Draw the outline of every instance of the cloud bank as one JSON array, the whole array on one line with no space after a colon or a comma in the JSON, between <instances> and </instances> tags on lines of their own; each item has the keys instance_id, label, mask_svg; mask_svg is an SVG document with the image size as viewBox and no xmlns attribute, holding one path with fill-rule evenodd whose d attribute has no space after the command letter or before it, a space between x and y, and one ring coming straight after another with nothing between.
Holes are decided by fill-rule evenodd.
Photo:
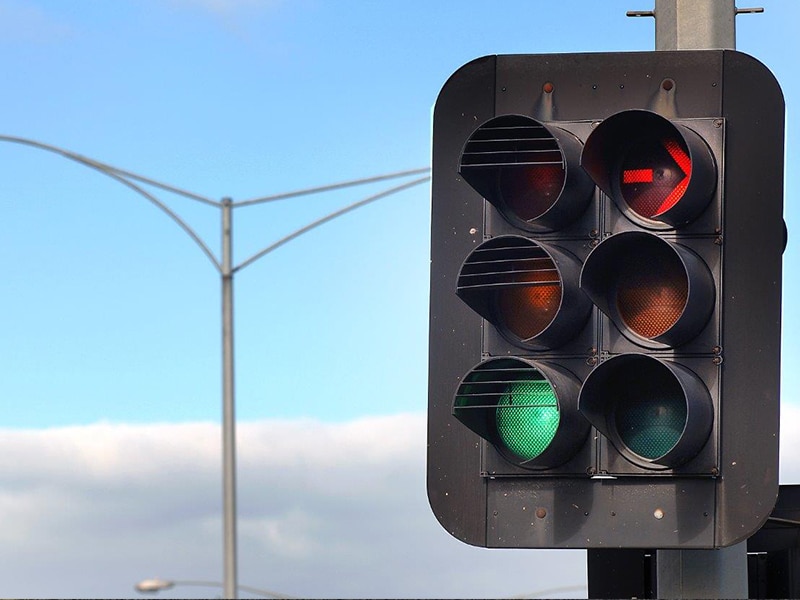
<instances>
[{"instance_id":1,"label":"cloud bank","mask_svg":"<svg viewBox=\"0 0 800 600\"><path fill-rule=\"evenodd\" d=\"M425 495L425 415L409 414L329 424L306 420L241 423L238 429L239 583L297 596L328 597L438 597L513 596L553 587L585 584L585 558L583 552L521 551L492 551L464 546L442 530L431 513ZM126 425L107 424L40 430L4 430L0 434L0 595L4 597L132 597L135 582L153 576L178 580L221 580L221 443L218 425L202 424ZM161 597L214 594L214 589L179 586Z\"/></svg>"},{"instance_id":2,"label":"cloud bank","mask_svg":"<svg viewBox=\"0 0 800 600\"><path fill-rule=\"evenodd\" d=\"M266 421L240 424L238 429L239 583L295 596L316 597L511 597L565 586L564 596L585 595L585 553L580 551L488 550L464 546L442 530L431 513L425 497L425 415L408 414L331 424L312 420ZM102 424L40 430L0 430L0 594L5 597L131 597L136 581L155 576L169 579L221 581L221 446L219 426L205 423L138 425ZM800 482L800 410L788 404L783 410L781 482ZM178 586L160 597L208 596L216 590Z\"/></svg>"}]
</instances>

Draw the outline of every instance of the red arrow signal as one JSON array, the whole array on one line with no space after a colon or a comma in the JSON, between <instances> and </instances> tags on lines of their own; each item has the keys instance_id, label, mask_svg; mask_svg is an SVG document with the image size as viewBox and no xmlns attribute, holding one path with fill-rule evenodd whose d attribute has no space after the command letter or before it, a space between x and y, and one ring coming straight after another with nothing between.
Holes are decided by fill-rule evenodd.
<instances>
[{"instance_id":1,"label":"red arrow signal","mask_svg":"<svg viewBox=\"0 0 800 600\"><path fill-rule=\"evenodd\" d=\"M622 184L638 186L631 195L624 192L623 196L634 211L647 218L657 217L675 206L683 196L688 186L691 175L691 159L684 147L676 139L668 139L659 143L656 149L650 146L651 150L647 152L646 145L643 149L645 156L643 162L653 164L651 168L631 168L622 170ZM679 181L666 190L664 188L669 181L669 173L673 173L673 180L678 173L682 176ZM639 156L629 154L629 159L637 159ZM672 165L663 164L668 160Z\"/></svg>"}]
</instances>

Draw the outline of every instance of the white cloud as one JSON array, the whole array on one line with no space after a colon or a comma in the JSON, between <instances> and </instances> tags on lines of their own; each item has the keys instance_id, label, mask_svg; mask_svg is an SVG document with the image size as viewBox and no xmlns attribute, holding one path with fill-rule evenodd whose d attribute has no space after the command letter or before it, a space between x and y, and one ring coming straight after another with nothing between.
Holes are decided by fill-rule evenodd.
<instances>
[{"instance_id":1,"label":"white cloud","mask_svg":"<svg viewBox=\"0 0 800 600\"><path fill-rule=\"evenodd\" d=\"M780 484L800 484L800 406L784 401L781 405L780 464Z\"/></svg>"},{"instance_id":2,"label":"white cloud","mask_svg":"<svg viewBox=\"0 0 800 600\"><path fill-rule=\"evenodd\" d=\"M468 547L453 539L437 525L425 498L425 415L398 415L331 424L308 420L243 423L238 427L239 566L241 583L300 596L336 597L509 596L556 585L582 584L585 577L583 552L491 551ZM0 430L0 578L3 596L130 596L135 581L155 576L187 580L221 580L221 492L220 429L210 424L144 425L97 425L28 431ZM208 594L208 589L176 587L173 595Z\"/></svg>"},{"instance_id":3,"label":"white cloud","mask_svg":"<svg viewBox=\"0 0 800 600\"><path fill-rule=\"evenodd\" d=\"M543 589L585 584L585 554L579 551L487 550L468 547L450 537L436 522L425 499L425 415L399 415L332 424L303 420L244 423L238 427L239 489L239 582L298 596L357 597L394 596L421 597L514 596ZM41 430L0 430L0 578L3 596L123 597L132 595L134 582L152 576L186 580L221 580L221 492L220 429L214 424L138 425L102 424ZM781 482L800 482L800 409L788 404L783 409ZM209 595L209 589L180 587L161 596ZM580 594L573 586L565 595Z\"/></svg>"},{"instance_id":4,"label":"white cloud","mask_svg":"<svg viewBox=\"0 0 800 600\"><path fill-rule=\"evenodd\" d=\"M70 36L73 31L71 26L30 2L24 2L17 0L0 0L0 39L4 42L20 42L49 43Z\"/></svg>"}]
</instances>

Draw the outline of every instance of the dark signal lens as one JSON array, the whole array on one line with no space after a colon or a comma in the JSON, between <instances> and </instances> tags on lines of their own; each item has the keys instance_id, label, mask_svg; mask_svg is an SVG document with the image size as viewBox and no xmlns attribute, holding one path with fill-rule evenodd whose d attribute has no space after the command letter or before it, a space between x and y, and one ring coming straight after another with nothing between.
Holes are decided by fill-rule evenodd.
<instances>
[{"instance_id":1,"label":"dark signal lens","mask_svg":"<svg viewBox=\"0 0 800 600\"><path fill-rule=\"evenodd\" d=\"M716 293L715 281L705 260L688 247L648 232L628 231L612 235L596 246L585 260L580 277L580 287L596 306L610 318L623 335L638 345L650 348L677 347L696 337L707 324L714 309Z\"/></svg>"},{"instance_id":2,"label":"dark signal lens","mask_svg":"<svg viewBox=\"0 0 800 600\"><path fill-rule=\"evenodd\" d=\"M617 311L624 324L637 335L650 339L660 336L674 325L684 312L688 298L688 282L685 269L675 252L654 252L629 254L621 258L617 283L616 297Z\"/></svg>"},{"instance_id":3,"label":"dark signal lens","mask_svg":"<svg viewBox=\"0 0 800 600\"><path fill-rule=\"evenodd\" d=\"M508 209L522 221L534 221L546 213L555 203L558 199L564 186L566 174L560 152L556 150L539 157L543 161L552 161L553 165L546 163L522 167L504 169L500 174L500 193Z\"/></svg>"},{"instance_id":4,"label":"dark signal lens","mask_svg":"<svg viewBox=\"0 0 800 600\"><path fill-rule=\"evenodd\" d=\"M584 214L592 198L594 186L586 172L578 166L582 143L574 134L523 115L506 114L490 119L474 131L465 145L461 156L459 171L465 181L495 207L510 224L522 230L540 232L561 230Z\"/></svg>"},{"instance_id":5,"label":"dark signal lens","mask_svg":"<svg viewBox=\"0 0 800 600\"><path fill-rule=\"evenodd\" d=\"M649 460L655 460L665 455L678 443L685 428L687 416L687 409L683 392L675 377L665 377L663 373L648 373L648 376L619 387L620 396L616 405L616 428L622 441L632 452Z\"/></svg>"},{"instance_id":6,"label":"dark signal lens","mask_svg":"<svg viewBox=\"0 0 800 600\"><path fill-rule=\"evenodd\" d=\"M523 340L535 337L551 324L557 313L562 300L562 283L554 262L548 257L525 261L526 264L520 266L524 271L508 274L516 286L501 289L497 295L497 311L501 325L515 336Z\"/></svg>"},{"instance_id":7,"label":"dark signal lens","mask_svg":"<svg viewBox=\"0 0 800 600\"><path fill-rule=\"evenodd\" d=\"M561 247L537 242L523 236L497 236L478 246L466 259L459 273L456 290L457 295L473 309L495 327L502 336L513 344L526 349L545 350L558 347L574 338L583 329L591 309L590 301L578 286L580 263L576 257Z\"/></svg>"},{"instance_id":8,"label":"dark signal lens","mask_svg":"<svg viewBox=\"0 0 800 600\"><path fill-rule=\"evenodd\" d=\"M696 457L709 439L714 419L713 404L707 387L695 372L680 364L643 354L619 354L600 363L585 380L578 401L579 410L595 427L629 461L649 469L660 469L676 467Z\"/></svg>"},{"instance_id":9,"label":"dark signal lens","mask_svg":"<svg viewBox=\"0 0 800 600\"><path fill-rule=\"evenodd\" d=\"M620 189L623 200L634 213L645 219L655 219L675 206L685 194L691 177L692 163L688 149L684 143L674 138L648 138L632 145L622 160L620 172Z\"/></svg>"}]
</instances>

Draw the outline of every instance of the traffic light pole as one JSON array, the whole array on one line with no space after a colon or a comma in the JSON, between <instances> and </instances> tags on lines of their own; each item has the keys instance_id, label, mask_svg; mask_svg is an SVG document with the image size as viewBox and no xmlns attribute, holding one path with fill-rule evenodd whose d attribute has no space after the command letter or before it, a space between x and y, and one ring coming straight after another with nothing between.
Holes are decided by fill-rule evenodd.
<instances>
[{"instance_id":1,"label":"traffic light pole","mask_svg":"<svg viewBox=\"0 0 800 600\"><path fill-rule=\"evenodd\" d=\"M739 14L762 13L764 8L737 8L734 0L655 0L655 9L651 11L629 11L627 15L633 17L655 17L656 25L655 38L656 50L723 49L735 49L735 16Z\"/></svg>"},{"instance_id":2,"label":"traffic light pole","mask_svg":"<svg viewBox=\"0 0 800 600\"><path fill-rule=\"evenodd\" d=\"M747 541L726 548L711 550L656 550L656 597L683 598L748 598L747 557ZM735 0L655 0L655 11L629 12L627 16L651 16L655 18L655 45L657 51L700 49L736 49L735 18L737 14L763 12L763 8L736 9Z\"/></svg>"}]
</instances>

